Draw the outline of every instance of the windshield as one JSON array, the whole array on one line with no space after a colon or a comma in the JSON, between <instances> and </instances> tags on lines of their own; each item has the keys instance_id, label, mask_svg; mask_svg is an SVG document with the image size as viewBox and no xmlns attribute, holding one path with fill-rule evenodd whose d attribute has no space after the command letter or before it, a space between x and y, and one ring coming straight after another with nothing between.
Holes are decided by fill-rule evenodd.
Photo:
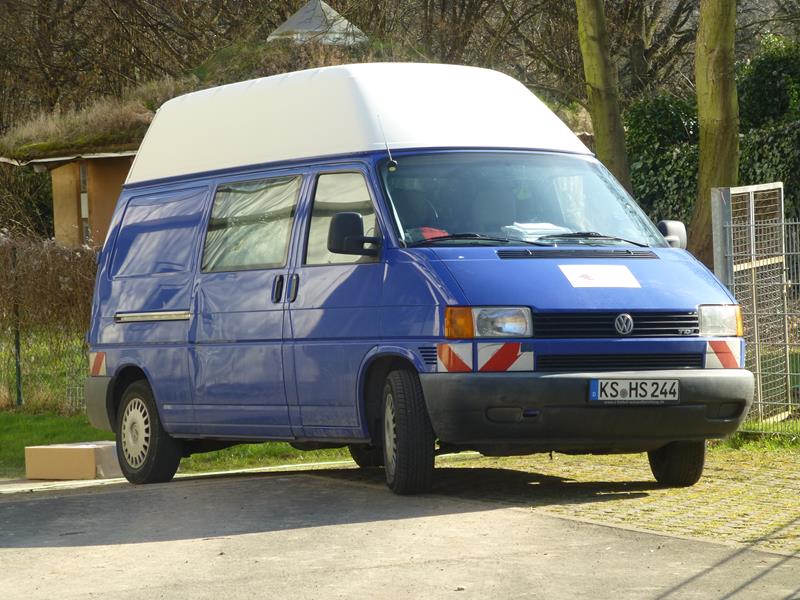
<instances>
[{"instance_id":1,"label":"windshield","mask_svg":"<svg viewBox=\"0 0 800 600\"><path fill-rule=\"evenodd\" d=\"M621 186L599 162L589 157L533 153L504 153L457 152L400 156L396 168L390 169L385 160L381 166L381 175L393 209L403 241L409 245L440 244L462 245L524 243L546 244L627 245L666 246L665 242L654 226Z\"/></svg>"}]
</instances>

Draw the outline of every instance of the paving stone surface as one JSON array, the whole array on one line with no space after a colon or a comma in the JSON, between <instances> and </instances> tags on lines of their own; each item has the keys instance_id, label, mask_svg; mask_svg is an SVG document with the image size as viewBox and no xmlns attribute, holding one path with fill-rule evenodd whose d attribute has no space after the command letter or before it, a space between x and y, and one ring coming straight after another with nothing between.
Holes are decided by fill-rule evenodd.
<instances>
[{"instance_id":1,"label":"paving stone surface","mask_svg":"<svg viewBox=\"0 0 800 600\"><path fill-rule=\"evenodd\" d=\"M679 536L748 545L756 549L800 555L800 450L735 450L723 447L710 449L703 477L695 486L687 488L665 488L658 485L651 474L646 455L573 456L544 454L522 457L486 458L472 453L437 458L434 494L527 507L533 511L593 522ZM322 471L317 473L382 485L382 469Z\"/></svg>"},{"instance_id":2,"label":"paving stone surface","mask_svg":"<svg viewBox=\"0 0 800 600\"><path fill-rule=\"evenodd\" d=\"M529 475L529 492L526 496L533 510L554 514L682 536L706 538L749 545L759 549L800 554L800 452L736 450L723 448L711 450L708 454L703 478L694 486L687 488L662 488L653 481L646 455L575 456L554 454L552 461L548 455L494 459L481 458L448 460L447 464L464 468L493 468L512 469ZM503 490L494 489L488 493L502 499Z\"/></svg>"}]
</instances>

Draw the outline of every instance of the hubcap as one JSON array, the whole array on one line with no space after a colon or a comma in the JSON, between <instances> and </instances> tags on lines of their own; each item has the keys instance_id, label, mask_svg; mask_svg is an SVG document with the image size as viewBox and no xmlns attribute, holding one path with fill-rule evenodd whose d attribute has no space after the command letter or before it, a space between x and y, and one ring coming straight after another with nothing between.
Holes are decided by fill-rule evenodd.
<instances>
[{"instance_id":1,"label":"hubcap","mask_svg":"<svg viewBox=\"0 0 800 600\"><path fill-rule=\"evenodd\" d=\"M135 398L128 403L123 416L121 427L122 452L127 462L134 469L141 467L145 460L149 449L151 437L151 428L149 412L143 400L139 398Z\"/></svg>"},{"instance_id":2,"label":"hubcap","mask_svg":"<svg viewBox=\"0 0 800 600\"><path fill-rule=\"evenodd\" d=\"M385 459L385 467L387 474L389 480L393 480L396 464L396 444L395 415L393 399L393 395L390 390L385 396L384 419L384 437Z\"/></svg>"}]
</instances>

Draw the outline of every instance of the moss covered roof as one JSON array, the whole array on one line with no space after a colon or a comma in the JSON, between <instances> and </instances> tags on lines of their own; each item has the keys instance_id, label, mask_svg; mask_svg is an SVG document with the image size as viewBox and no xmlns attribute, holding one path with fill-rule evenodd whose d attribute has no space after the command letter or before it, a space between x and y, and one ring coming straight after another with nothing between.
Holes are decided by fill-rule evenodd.
<instances>
[{"instance_id":1,"label":"moss covered roof","mask_svg":"<svg viewBox=\"0 0 800 600\"><path fill-rule=\"evenodd\" d=\"M126 92L121 98L102 98L84 109L75 111L59 111L41 114L13 128L0 138L0 156L21 161L84 153L115 152L137 149L158 107L169 98L196 88L199 82L194 78L178 79L168 78L148 83Z\"/></svg>"},{"instance_id":2,"label":"moss covered roof","mask_svg":"<svg viewBox=\"0 0 800 600\"><path fill-rule=\"evenodd\" d=\"M102 98L81 110L44 113L16 126L0 137L0 156L21 162L54 157L137 150L157 109L165 102L178 95L212 86L309 68L356 62L397 61L419 61L419 56L408 50L375 42L350 47L325 45L313 42L297 44L287 40L272 41L252 40L230 45L218 51L184 77L155 80L129 90L119 98ZM575 131L590 130L588 115L578 107L553 107L561 118Z\"/></svg>"},{"instance_id":3,"label":"moss covered roof","mask_svg":"<svg viewBox=\"0 0 800 600\"><path fill-rule=\"evenodd\" d=\"M43 113L7 131L0 139L0 156L21 162L77 154L126 151L137 149L159 106L167 100L181 94L212 86L307 68L359 61L375 60L373 52L367 47L352 48L332 47L309 42L301 45L286 41L269 42L257 41L234 44L220 50L185 77L156 80L127 91L121 98L103 98L80 110Z\"/></svg>"}]
</instances>

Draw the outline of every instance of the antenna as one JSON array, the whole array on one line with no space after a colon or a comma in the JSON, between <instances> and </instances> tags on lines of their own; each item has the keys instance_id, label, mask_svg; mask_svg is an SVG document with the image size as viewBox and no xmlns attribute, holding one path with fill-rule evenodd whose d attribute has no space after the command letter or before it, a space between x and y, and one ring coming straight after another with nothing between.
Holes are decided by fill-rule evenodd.
<instances>
[{"instance_id":1,"label":"antenna","mask_svg":"<svg viewBox=\"0 0 800 600\"><path fill-rule=\"evenodd\" d=\"M377 114L377 117L384 142L389 159L387 165L387 170L390 172L395 172L398 167L398 163L393 158L390 150L380 114Z\"/></svg>"}]
</instances>

